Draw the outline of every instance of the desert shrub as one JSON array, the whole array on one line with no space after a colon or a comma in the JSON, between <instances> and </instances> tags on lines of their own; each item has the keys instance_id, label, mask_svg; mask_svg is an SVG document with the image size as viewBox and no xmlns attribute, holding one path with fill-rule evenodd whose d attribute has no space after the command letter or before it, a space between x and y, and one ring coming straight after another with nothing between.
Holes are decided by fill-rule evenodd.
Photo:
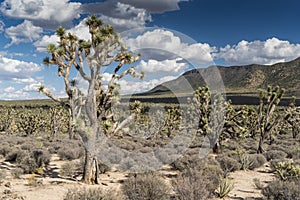
<instances>
[{"instance_id":1,"label":"desert shrub","mask_svg":"<svg viewBox=\"0 0 300 200\"><path fill-rule=\"evenodd\" d=\"M175 199L182 200L207 200L211 193L212 192L208 190L207 186L209 181L201 172L194 170L187 170L187 171L180 174L172 183L173 189L176 194L175 195Z\"/></svg>"},{"instance_id":2,"label":"desert shrub","mask_svg":"<svg viewBox=\"0 0 300 200\"><path fill-rule=\"evenodd\" d=\"M31 155L28 154L26 155L25 156L18 159L18 167L22 168L26 174L33 173L38 167L38 166L35 160Z\"/></svg>"},{"instance_id":3,"label":"desert shrub","mask_svg":"<svg viewBox=\"0 0 300 200\"><path fill-rule=\"evenodd\" d=\"M5 158L7 154L11 151L11 147L7 144L1 144L0 147L0 154L4 156Z\"/></svg>"},{"instance_id":4,"label":"desert shrub","mask_svg":"<svg viewBox=\"0 0 300 200\"><path fill-rule=\"evenodd\" d=\"M19 179L20 177L24 172L25 171L21 168L15 168L11 170L11 174L13 178Z\"/></svg>"},{"instance_id":5,"label":"desert shrub","mask_svg":"<svg viewBox=\"0 0 300 200\"><path fill-rule=\"evenodd\" d=\"M159 151L155 151L155 155L158 160L162 163L165 164L169 164L178 157L178 155L176 149L170 148L166 149L164 149Z\"/></svg>"},{"instance_id":6,"label":"desert shrub","mask_svg":"<svg viewBox=\"0 0 300 200\"><path fill-rule=\"evenodd\" d=\"M82 155L83 157L83 149L79 147L75 147L75 148L71 146L67 145L66 147L63 147L58 150L58 152L57 152L61 160L72 160L80 158Z\"/></svg>"},{"instance_id":7,"label":"desert shrub","mask_svg":"<svg viewBox=\"0 0 300 200\"><path fill-rule=\"evenodd\" d=\"M286 151L288 155L288 158L290 158L294 160L300 159L300 147L293 147L295 148L290 148Z\"/></svg>"},{"instance_id":8,"label":"desert shrub","mask_svg":"<svg viewBox=\"0 0 300 200\"><path fill-rule=\"evenodd\" d=\"M252 163L249 167L250 170L252 170L259 167L263 166L267 161L267 160L264 155L260 154L253 154L249 156L251 157L250 158L252 162Z\"/></svg>"},{"instance_id":9,"label":"desert shrub","mask_svg":"<svg viewBox=\"0 0 300 200\"><path fill-rule=\"evenodd\" d=\"M107 192L103 192L101 188L97 187L98 188L77 188L69 189L64 198L64 200L122 200L123 198L122 196L114 191L113 192L109 191Z\"/></svg>"},{"instance_id":10,"label":"desert shrub","mask_svg":"<svg viewBox=\"0 0 300 200\"><path fill-rule=\"evenodd\" d=\"M299 186L300 184L300 180L296 181L287 181L275 180L268 184L269 185L262 190L262 194L264 195L265 199L272 200L300 200L300 190Z\"/></svg>"},{"instance_id":11,"label":"desert shrub","mask_svg":"<svg viewBox=\"0 0 300 200\"><path fill-rule=\"evenodd\" d=\"M300 165L295 165L293 161L294 160L291 160L287 162L279 162L275 167L275 169L276 173L281 180L289 180L300 179Z\"/></svg>"},{"instance_id":12,"label":"desert shrub","mask_svg":"<svg viewBox=\"0 0 300 200\"><path fill-rule=\"evenodd\" d=\"M128 199L133 200L165 200L169 199L169 189L163 179L160 177L156 175L152 174L137 174L135 175L130 177L126 180L125 181L122 187L122 190L124 194Z\"/></svg>"},{"instance_id":13,"label":"desert shrub","mask_svg":"<svg viewBox=\"0 0 300 200\"><path fill-rule=\"evenodd\" d=\"M269 151L268 151L264 154L266 158L268 161L276 159L282 159L287 157L287 155L284 151L276 150L271 150Z\"/></svg>"},{"instance_id":14,"label":"desert shrub","mask_svg":"<svg viewBox=\"0 0 300 200\"><path fill-rule=\"evenodd\" d=\"M101 173L105 173L111 170L111 168L107 165L103 163L99 163L98 165L100 174Z\"/></svg>"},{"instance_id":15,"label":"desert shrub","mask_svg":"<svg viewBox=\"0 0 300 200\"><path fill-rule=\"evenodd\" d=\"M241 168L241 164L236 160L230 157L226 156L219 156L218 158L217 156L217 161L219 162L222 169L225 173L230 172L232 172L240 169Z\"/></svg>"},{"instance_id":16,"label":"desert shrub","mask_svg":"<svg viewBox=\"0 0 300 200\"><path fill-rule=\"evenodd\" d=\"M49 164L51 157L50 153L45 149L38 148L40 149L34 149L30 152L31 154L35 160L38 167L40 167L44 165L45 163L45 165Z\"/></svg>"},{"instance_id":17,"label":"desert shrub","mask_svg":"<svg viewBox=\"0 0 300 200\"><path fill-rule=\"evenodd\" d=\"M22 153L19 153L16 158L15 160L17 164L17 166L23 169L24 171L24 173L31 173L36 172L34 171L38 168L44 167L42 166L49 164L51 157L51 156L47 150L43 149L34 149L30 151L21 150Z\"/></svg>"},{"instance_id":18,"label":"desert shrub","mask_svg":"<svg viewBox=\"0 0 300 200\"><path fill-rule=\"evenodd\" d=\"M18 148L13 148L15 149L11 149L11 151L7 153L6 157L5 155L5 160L8 161L13 162L18 161L16 160L25 156L26 152Z\"/></svg>"},{"instance_id":19,"label":"desert shrub","mask_svg":"<svg viewBox=\"0 0 300 200\"><path fill-rule=\"evenodd\" d=\"M183 155L185 156L180 157L172 163L171 164L171 165L175 170L184 171L187 169L194 169L203 166L204 162L209 162L212 160L205 159L201 159L198 154L193 154L191 155L187 154ZM213 164L217 164L219 163L215 163Z\"/></svg>"},{"instance_id":20,"label":"desert shrub","mask_svg":"<svg viewBox=\"0 0 300 200\"><path fill-rule=\"evenodd\" d=\"M64 177L70 177L72 178L75 174L77 169L76 166L74 162L66 162L68 163L64 163L61 167L60 171L60 175Z\"/></svg>"},{"instance_id":21,"label":"desert shrub","mask_svg":"<svg viewBox=\"0 0 300 200\"><path fill-rule=\"evenodd\" d=\"M197 162L197 165L192 168L193 169L198 171L201 172L204 177L205 177L207 181L208 179L206 187L209 192L211 192L215 191L218 185L220 176L224 176L224 173L220 165L216 160L208 158L204 159L203 159Z\"/></svg>"}]
</instances>

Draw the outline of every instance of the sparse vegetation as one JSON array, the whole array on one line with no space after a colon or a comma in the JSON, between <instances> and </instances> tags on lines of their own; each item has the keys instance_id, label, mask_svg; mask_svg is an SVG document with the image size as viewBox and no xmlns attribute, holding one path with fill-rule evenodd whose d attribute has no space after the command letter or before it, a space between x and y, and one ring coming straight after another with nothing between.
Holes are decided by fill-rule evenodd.
<instances>
[{"instance_id":1,"label":"sparse vegetation","mask_svg":"<svg viewBox=\"0 0 300 200\"><path fill-rule=\"evenodd\" d=\"M168 187L162 178L157 175L151 174L135 174L129 178L125 181L122 187L122 190L124 194L128 199L133 200L142 200L146 199L151 200L165 200L169 199L169 189Z\"/></svg>"}]
</instances>

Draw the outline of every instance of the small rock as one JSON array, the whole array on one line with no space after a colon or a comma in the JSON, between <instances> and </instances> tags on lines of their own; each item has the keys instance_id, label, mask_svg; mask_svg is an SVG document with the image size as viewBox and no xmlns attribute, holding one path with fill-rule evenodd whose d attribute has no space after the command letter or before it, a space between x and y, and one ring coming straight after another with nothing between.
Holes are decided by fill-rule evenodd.
<instances>
[{"instance_id":1,"label":"small rock","mask_svg":"<svg viewBox=\"0 0 300 200\"><path fill-rule=\"evenodd\" d=\"M3 192L3 194L11 194L13 192L11 190L7 189L6 188Z\"/></svg>"},{"instance_id":2,"label":"small rock","mask_svg":"<svg viewBox=\"0 0 300 200\"><path fill-rule=\"evenodd\" d=\"M10 188L11 188L11 184L12 183L8 182L4 184L5 187Z\"/></svg>"}]
</instances>

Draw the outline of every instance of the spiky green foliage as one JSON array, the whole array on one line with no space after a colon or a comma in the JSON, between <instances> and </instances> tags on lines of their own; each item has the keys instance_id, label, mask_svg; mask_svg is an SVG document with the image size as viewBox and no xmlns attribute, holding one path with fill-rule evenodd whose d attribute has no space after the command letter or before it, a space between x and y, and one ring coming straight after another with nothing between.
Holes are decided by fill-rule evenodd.
<instances>
[{"instance_id":1,"label":"spiky green foliage","mask_svg":"<svg viewBox=\"0 0 300 200\"><path fill-rule=\"evenodd\" d=\"M259 130L260 135L260 139L257 151L259 153L263 153L265 150L263 146L266 138L269 138L271 143L272 141L272 131L277 128L282 121L288 119L290 115L287 113L282 114L284 115L278 115L278 112L276 112L276 109L280 101L283 96L285 91L284 89L279 87L280 86L273 87L269 86L266 90L260 90L260 95L259 93L260 101L260 102L258 110L258 115L257 126Z\"/></svg>"},{"instance_id":2,"label":"spiky green foliage","mask_svg":"<svg viewBox=\"0 0 300 200\"><path fill-rule=\"evenodd\" d=\"M212 95L208 87L199 87L195 92L192 100L193 112L195 112L198 117L199 115L198 130L199 134L202 135L207 136L210 142L210 145L216 153L220 151L221 134L222 134L226 116L225 113L227 108L228 102L225 101L222 95L218 94Z\"/></svg>"},{"instance_id":3,"label":"spiky green foliage","mask_svg":"<svg viewBox=\"0 0 300 200\"><path fill-rule=\"evenodd\" d=\"M220 177L219 179L218 192L219 197L222 198L226 197L231 192L234 187L233 183L227 178Z\"/></svg>"},{"instance_id":4,"label":"spiky green foliage","mask_svg":"<svg viewBox=\"0 0 300 200\"><path fill-rule=\"evenodd\" d=\"M287 162L279 162L275 167L276 172L280 179L285 181L287 180L291 180L300 179L300 165L295 165L293 161L294 160L291 160Z\"/></svg>"}]
</instances>

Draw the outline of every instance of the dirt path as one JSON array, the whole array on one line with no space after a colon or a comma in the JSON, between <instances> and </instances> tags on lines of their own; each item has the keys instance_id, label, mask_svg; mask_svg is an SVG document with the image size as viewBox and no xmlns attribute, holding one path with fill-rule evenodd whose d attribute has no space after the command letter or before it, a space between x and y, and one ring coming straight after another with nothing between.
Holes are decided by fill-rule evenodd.
<instances>
[{"instance_id":1,"label":"dirt path","mask_svg":"<svg viewBox=\"0 0 300 200\"><path fill-rule=\"evenodd\" d=\"M253 179L258 179L264 186L275 178L273 173L269 173L270 169L268 164L266 164L262 167L258 168L253 171L250 170L246 171L237 171L230 174L229 177L233 181L234 185L234 189L230 192L228 200L229 199L236 199L255 198L262 197L260 190L255 186Z\"/></svg>"},{"instance_id":2,"label":"dirt path","mask_svg":"<svg viewBox=\"0 0 300 200\"><path fill-rule=\"evenodd\" d=\"M62 200L69 189L77 187L88 187L85 185L78 181L64 179L59 176L59 170L66 161L61 161L56 154L52 158L48 168L51 172L51 177L49 176L44 177L36 176L34 178L37 182L36 186L29 185L30 181L34 175L22 175L20 179L13 179L9 172L16 167L12 164L0 160L0 169L6 173L7 175L0 185L0 197L7 196L6 200L16 199L20 199L33 200ZM228 199L241 199L262 197L261 196L260 190L257 189L253 181L256 177L263 185L274 179L274 175L272 173L268 173L270 169L266 163L266 165L253 171L237 171L230 174L229 177L234 182L234 188L230 193ZM119 190L122 183L127 177L127 174L120 172L114 171L100 175L101 185L99 186L106 190ZM174 171L173 172L169 166L166 166L159 172L165 177L168 182L171 177L176 175L178 172ZM99 187L97 186L87 186L89 187Z\"/></svg>"}]
</instances>

